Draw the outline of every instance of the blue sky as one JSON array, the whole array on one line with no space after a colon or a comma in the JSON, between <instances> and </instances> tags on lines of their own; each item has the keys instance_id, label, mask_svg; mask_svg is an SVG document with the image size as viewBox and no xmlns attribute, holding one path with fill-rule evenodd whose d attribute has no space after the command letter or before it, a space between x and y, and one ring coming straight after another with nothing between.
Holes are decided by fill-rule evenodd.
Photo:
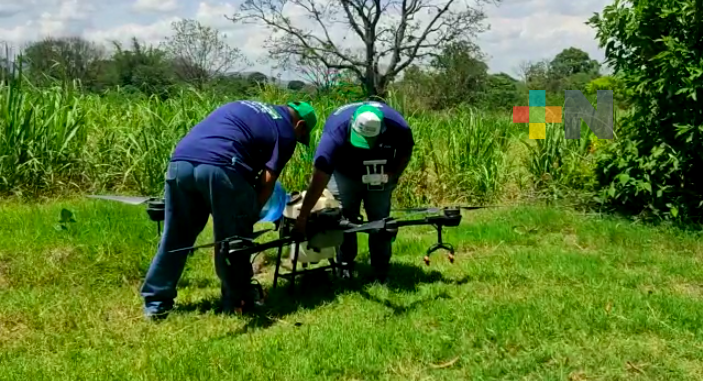
<instances>
[{"instance_id":1,"label":"blue sky","mask_svg":"<svg viewBox=\"0 0 703 381\"><path fill-rule=\"evenodd\" d=\"M18 48L27 42L46 36L80 35L99 42L106 42L112 39L127 41L134 35L147 42L157 43L170 33L170 23L180 18L194 18L227 34L232 45L239 47L253 61L265 54L263 43L266 32L256 27L248 26L237 26L223 16L233 14L239 2L180 0L132 0L111 2L103 0L0 0L0 41L8 42ZM491 72L504 72L516 76L520 62L527 60L538 60L552 57L563 49L572 46L582 49L601 62L604 53L599 49L595 40L595 31L583 23L595 12L600 12L611 0L503 0L499 6L485 5L490 30L480 35L477 42L487 56ZM257 64L249 70L261 71L270 75L275 74L268 65ZM295 78L283 72L283 79Z\"/></svg>"}]
</instances>

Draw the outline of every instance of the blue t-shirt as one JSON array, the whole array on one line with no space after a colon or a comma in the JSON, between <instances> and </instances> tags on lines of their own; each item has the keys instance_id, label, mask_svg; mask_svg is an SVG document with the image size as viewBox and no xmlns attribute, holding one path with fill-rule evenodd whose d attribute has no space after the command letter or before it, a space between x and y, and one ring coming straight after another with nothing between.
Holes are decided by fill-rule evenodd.
<instances>
[{"instance_id":1,"label":"blue t-shirt","mask_svg":"<svg viewBox=\"0 0 703 381\"><path fill-rule=\"evenodd\" d=\"M327 118L321 139L318 145L314 159L314 166L324 172L330 174L335 171L353 178L360 178L367 172L363 162L369 160L387 160L385 167L386 172L396 167L400 158L410 155L414 145L414 141L411 130L404 118L396 110L385 104L377 102L360 102L343 106L337 109ZM372 149L356 148L350 144L351 119L356 109L366 103L379 107L384 115L382 132Z\"/></svg>"},{"instance_id":2,"label":"blue t-shirt","mask_svg":"<svg viewBox=\"0 0 703 381\"><path fill-rule=\"evenodd\" d=\"M256 176L264 167L279 175L293 153L297 142L291 118L286 106L265 104L260 102L246 100L228 103L218 108L193 128L189 132L177 145L170 161L180 160L228 167L245 170L244 176Z\"/></svg>"}]
</instances>

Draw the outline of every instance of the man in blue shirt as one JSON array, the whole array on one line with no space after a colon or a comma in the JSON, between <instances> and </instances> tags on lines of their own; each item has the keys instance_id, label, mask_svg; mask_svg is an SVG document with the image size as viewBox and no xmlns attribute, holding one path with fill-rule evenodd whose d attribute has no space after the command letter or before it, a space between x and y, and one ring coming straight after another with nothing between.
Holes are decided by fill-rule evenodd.
<instances>
[{"instance_id":1,"label":"man in blue shirt","mask_svg":"<svg viewBox=\"0 0 703 381\"><path fill-rule=\"evenodd\" d=\"M358 220L362 200L369 220L378 220L388 217L390 213L392 194L411 157L414 144L412 132L404 118L395 110L386 104L375 102L364 102L346 105L336 110L326 121L321 139L315 154L313 175L296 224L296 233L305 233L307 219L312 208L329 182L329 190L340 198L344 217L353 221ZM370 256L376 279L382 282L386 280L391 254L391 237L381 233L369 235ZM343 269L342 275L350 278L357 253L356 233L345 237L336 259Z\"/></svg>"},{"instance_id":2,"label":"man in blue shirt","mask_svg":"<svg viewBox=\"0 0 703 381\"><path fill-rule=\"evenodd\" d=\"M272 193L276 180L294 152L297 142L309 146L310 133L317 123L315 111L308 103L292 102L285 105L273 105L246 100L226 104L214 111L191 130L177 145L169 163L165 178L165 220L162 238L141 290L145 303L144 310L147 317L165 317L172 308L176 294L176 286L184 268L189 251L171 251L193 246L212 213L215 241L237 236L251 238L261 210ZM229 313L257 302L258 297L252 283L253 269L248 256L235 258L215 252L215 265L221 284L223 310Z\"/></svg>"}]
</instances>

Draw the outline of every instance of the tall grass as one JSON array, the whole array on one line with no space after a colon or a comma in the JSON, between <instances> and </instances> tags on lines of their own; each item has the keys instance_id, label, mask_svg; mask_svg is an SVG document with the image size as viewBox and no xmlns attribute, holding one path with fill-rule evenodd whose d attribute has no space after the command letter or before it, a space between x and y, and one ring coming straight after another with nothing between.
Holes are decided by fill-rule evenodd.
<instances>
[{"instance_id":1,"label":"tall grass","mask_svg":"<svg viewBox=\"0 0 703 381\"><path fill-rule=\"evenodd\" d=\"M35 89L19 73L0 87L0 194L44 194L84 192L117 192L125 194L159 195L163 188L163 175L172 150L179 140L198 122L221 104L237 99L185 89L166 100L156 97L140 97L127 94L118 89L101 96L81 92L70 86ZM526 132L512 122L510 115L471 109L461 109L444 112L420 112L408 109L407 102L395 98L388 101L404 114L412 127L416 143L414 155L396 194L399 204L433 204L451 202L490 202L500 198L513 170L515 142L524 138ZM280 180L287 189L304 189L311 173L314 150L322 130L320 126L313 135L311 149L297 148ZM537 181L553 162L561 163L563 152L549 148L555 144L552 140L539 143L527 163ZM256 99L281 105L295 99L297 95L271 86L262 90ZM333 110L345 102L340 99L322 97L308 100L316 106L321 124Z\"/></svg>"}]
</instances>

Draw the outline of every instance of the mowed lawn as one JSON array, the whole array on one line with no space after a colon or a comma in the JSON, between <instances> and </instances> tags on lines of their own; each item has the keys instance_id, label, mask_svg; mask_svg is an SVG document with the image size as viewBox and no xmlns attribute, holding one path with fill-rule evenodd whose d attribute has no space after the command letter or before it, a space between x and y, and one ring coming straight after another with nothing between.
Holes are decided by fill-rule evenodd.
<instances>
[{"instance_id":1,"label":"mowed lawn","mask_svg":"<svg viewBox=\"0 0 703 381\"><path fill-rule=\"evenodd\" d=\"M425 266L421 257L436 238L431 226L403 229L394 245L393 269L388 286L309 279L290 297L283 288L272 292L266 313L252 317L222 316L216 312L219 290L210 249L199 250L190 258L179 288L178 310L158 325L143 320L138 289L157 245L156 228L141 207L86 199L25 205L0 203L0 380L19 380L453 380L703 380L703 247L698 234L544 207L522 207L466 212L460 228L446 229L445 238L459 249L453 266L442 252L434 254L431 266ZM71 211L75 220L63 229L59 223L62 207ZM367 259L365 235L360 235L362 261ZM271 268L260 276L270 288ZM210 226L199 242L211 240Z\"/></svg>"}]
</instances>

